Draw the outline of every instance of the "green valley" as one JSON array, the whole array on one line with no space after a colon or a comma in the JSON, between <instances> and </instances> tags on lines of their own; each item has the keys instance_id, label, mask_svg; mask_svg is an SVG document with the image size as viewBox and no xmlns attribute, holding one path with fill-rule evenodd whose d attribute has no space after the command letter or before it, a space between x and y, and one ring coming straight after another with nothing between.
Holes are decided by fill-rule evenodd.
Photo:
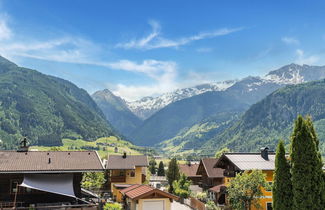
<instances>
[{"instance_id":1,"label":"green valley","mask_svg":"<svg viewBox=\"0 0 325 210\"><path fill-rule=\"evenodd\" d=\"M93 150L97 151L101 158L107 158L107 154L122 154L125 152L128 154L136 155L141 154L150 154L154 151L142 147L136 146L128 141L122 140L114 136L104 137L91 142L80 139L72 140L74 139L63 139L62 141L63 145L54 147L40 146L33 146L29 149L34 150L44 151L57 150L67 151L88 150Z\"/></svg>"}]
</instances>

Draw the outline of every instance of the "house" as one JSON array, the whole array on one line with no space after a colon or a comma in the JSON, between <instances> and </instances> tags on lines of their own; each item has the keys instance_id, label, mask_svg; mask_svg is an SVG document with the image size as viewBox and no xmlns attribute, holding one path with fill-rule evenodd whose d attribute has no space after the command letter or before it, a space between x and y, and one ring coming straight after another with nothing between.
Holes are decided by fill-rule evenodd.
<instances>
[{"instance_id":1,"label":"house","mask_svg":"<svg viewBox=\"0 0 325 210\"><path fill-rule=\"evenodd\" d=\"M151 175L149 181L150 186L154 187L155 188L161 189L163 190L168 184L167 178L164 176Z\"/></svg>"},{"instance_id":2,"label":"house","mask_svg":"<svg viewBox=\"0 0 325 210\"><path fill-rule=\"evenodd\" d=\"M207 194L209 198L215 202L218 206L227 204L226 203L226 184L219 184L219 185L212 187L207 190Z\"/></svg>"},{"instance_id":3,"label":"house","mask_svg":"<svg viewBox=\"0 0 325 210\"><path fill-rule=\"evenodd\" d=\"M87 172L103 172L104 168L100 159L96 151L30 151L26 148L21 148L17 151L0 151L0 206L5 207L18 207L20 206L27 207L31 205L37 206L71 204L80 204L85 203L81 200L82 194L81 187L82 173Z\"/></svg>"},{"instance_id":4,"label":"house","mask_svg":"<svg viewBox=\"0 0 325 210\"><path fill-rule=\"evenodd\" d=\"M188 164L179 164L179 168L180 172L181 173L185 174L188 178L188 179L192 181L192 185L199 185L201 181L202 175L197 175L197 171L199 166L199 164L193 164L190 162L186 163Z\"/></svg>"},{"instance_id":5,"label":"house","mask_svg":"<svg viewBox=\"0 0 325 210\"><path fill-rule=\"evenodd\" d=\"M173 202L173 200L177 200L180 198L170 193L168 193L160 190L147 185L131 185L131 186L120 191L123 196L124 203L126 208L124 209L135 210L170 210L171 208L171 202Z\"/></svg>"},{"instance_id":6,"label":"house","mask_svg":"<svg viewBox=\"0 0 325 210\"><path fill-rule=\"evenodd\" d=\"M270 153L267 148L261 148L261 153L227 153L223 154L221 158L217 162L214 167L224 169L225 181L225 185L234 177L239 173L246 171L257 170L261 170L266 176L266 180L271 186L273 179L273 175L275 168L275 153ZM267 190L263 189L263 195L259 202L263 210L272 210L272 194L271 190Z\"/></svg>"},{"instance_id":7,"label":"house","mask_svg":"<svg viewBox=\"0 0 325 210\"><path fill-rule=\"evenodd\" d=\"M148 167L148 163L147 156L141 155L128 155L125 153L122 155L109 155L107 162L106 170L109 170L109 175L110 189L112 193L113 198L120 202L122 198L118 192L120 190L128 187L135 184L142 184L146 179L146 168Z\"/></svg>"},{"instance_id":8,"label":"house","mask_svg":"<svg viewBox=\"0 0 325 210\"><path fill-rule=\"evenodd\" d=\"M224 169L214 167L219 159L213 158L205 158L200 161L196 174L202 176L200 186L204 189L202 190L207 190L213 187L224 183Z\"/></svg>"}]
</instances>

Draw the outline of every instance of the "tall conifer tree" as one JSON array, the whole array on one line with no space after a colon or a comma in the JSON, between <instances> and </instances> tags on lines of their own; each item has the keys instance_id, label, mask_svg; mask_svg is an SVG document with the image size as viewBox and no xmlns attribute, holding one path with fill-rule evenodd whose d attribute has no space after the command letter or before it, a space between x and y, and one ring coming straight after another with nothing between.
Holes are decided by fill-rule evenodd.
<instances>
[{"instance_id":1,"label":"tall conifer tree","mask_svg":"<svg viewBox=\"0 0 325 210\"><path fill-rule=\"evenodd\" d=\"M293 200L292 191L292 187L290 170L290 166L285 156L285 150L283 141L281 140L278 145L277 147L275 161L275 171L273 181L274 179L273 186L273 209L276 210L292 210L292 198Z\"/></svg>"},{"instance_id":2,"label":"tall conifer tree","mask_svg":"<svg viewBox=\"0 0 325 210\"><path fill-rule=\"evenodd\" d=\"M172 185L174 181L179 179L180 175L178 164L176 158L172 158L170 162L169 163L167 174L167 178L169 186L169 192L172 193L173 193L174 189L173 190L173 185Z\"/></svg>"},{"instance_id":3,"label":"tall conifer tree","mask_svg":"<svg viewBox=\"0 0 325 210\"><path fill-rule=\"evenodd\" d=\"M292 185L293 197L293 209L302 210L308 209L313 210L323 209L323 188L324 184L321 158L318 149L318 140L310 117L305 120L302 116L298 116L297 120L295 122L295 126L294 131L291 138L291 152L290 156L291 162Z\"/></svg>"},{"instance_id":4,"label":"tall conifer tree","mask_svg":"<svg viewBox=\"0 0 325 210\"><path fill-rule=\"evenodd\" d=\"M159 175L157 176L165 176L165 174L164 165L162 161L160 161L157 174Z\"/></svg>"}]
</instances>

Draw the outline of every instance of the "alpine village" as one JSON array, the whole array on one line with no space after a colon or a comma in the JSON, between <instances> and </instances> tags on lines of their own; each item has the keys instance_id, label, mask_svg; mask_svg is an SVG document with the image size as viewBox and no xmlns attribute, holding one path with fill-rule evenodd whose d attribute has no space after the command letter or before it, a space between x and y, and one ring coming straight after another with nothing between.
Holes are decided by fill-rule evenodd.
<instances>
[{"instance_id":1,"label":"alpine village","mask_svg":"<svg viewBox=\"0 0 325 210\"><path fill-rule=\"evenodd\" d=\"M153 1L82 1L0 0L0 210L258 210L325 210L325 79L324 34L325 4L304 2L233 1Z\"/></svg>"}]
</instances>

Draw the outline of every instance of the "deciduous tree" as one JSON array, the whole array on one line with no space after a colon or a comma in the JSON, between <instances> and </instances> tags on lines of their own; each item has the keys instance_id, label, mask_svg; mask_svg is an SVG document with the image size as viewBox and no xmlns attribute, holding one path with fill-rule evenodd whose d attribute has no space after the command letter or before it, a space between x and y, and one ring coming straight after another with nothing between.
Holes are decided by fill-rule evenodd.
<instances>
[{"instance_id":1,"label":"deciduous tree","mask_svg":"<svg viewBox=\"0 0 325 210\"><path fill-rule=\"evenodd\" d=\"M228 193L228 200L232 208L238 210L251 210L252 206L255 206L256 208L260 208L258 201L262 195L263 197L262 188L269 188L269 186L265 179L265 175L259 170L255 170L251 171L246 171L241 174L237 174L236 177L231 180L227 189Z\"/></svg>"}]
</instances>

